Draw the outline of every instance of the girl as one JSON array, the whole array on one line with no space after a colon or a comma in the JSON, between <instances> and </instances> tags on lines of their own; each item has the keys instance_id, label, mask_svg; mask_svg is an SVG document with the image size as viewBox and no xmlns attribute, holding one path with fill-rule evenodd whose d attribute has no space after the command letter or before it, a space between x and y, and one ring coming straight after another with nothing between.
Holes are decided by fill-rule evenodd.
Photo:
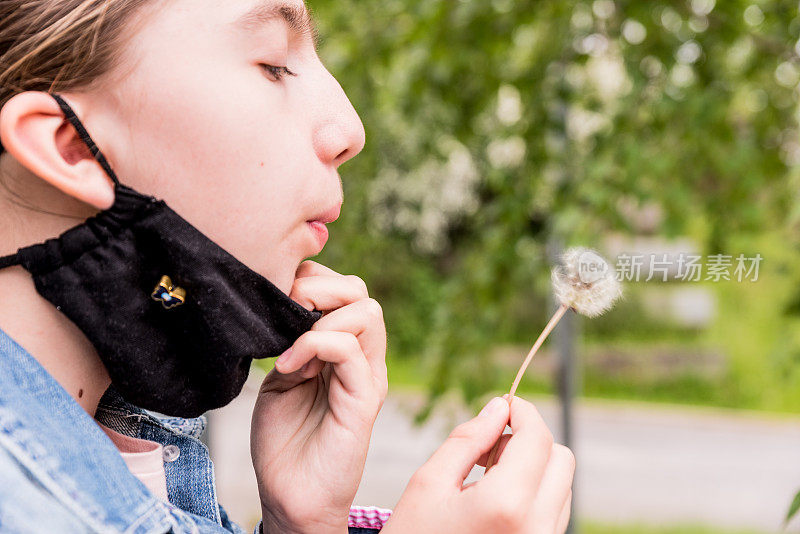
<instances>
[{"instance_id":1,"label":"girl","mask_svg":"<svg viewBox=\"0 0 800 534\"><path fill-rule=\"evenodd\" d=\"M381 310L358 277L344 276L306 258L319 254L328 236L325 224L338 218L343 196L337 168L364 147L364 129L347 97L316 55L313 24L301 0L7 0L0 4L0 251L0 352L0 532L241 532L216 500L212 467L201 437L206 419L198 414L222 405L239 393L252 357L280 356L262 386L252 419L251 449L263 510L256 532L462 532L563 533L568 522L574 461L570 451L557 445L534 407L522 399L493 399L477 417L459 426L412 479L393 513L350 508L361 477L373 423L386 394L386 336ZM465 477L499 438L508 422L514 433L503 437L500 461L479 481L462 488Z\"/></svg>"}]
</instances>

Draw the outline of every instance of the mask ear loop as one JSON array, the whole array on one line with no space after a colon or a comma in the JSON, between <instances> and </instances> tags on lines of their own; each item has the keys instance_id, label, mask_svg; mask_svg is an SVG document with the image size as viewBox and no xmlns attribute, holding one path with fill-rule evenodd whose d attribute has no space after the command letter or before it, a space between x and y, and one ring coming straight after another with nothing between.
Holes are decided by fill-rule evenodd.
<instances>
[{"instance_id":1,"label":"mask ear loop","mask_svg":"<svg viewBox=\"0 0 800 534\"><path fill-rule=\"evenodd\" d=\"M20 259L17 254L12 254L4 257L0 257L0 269L3 269L7 267L18 265L20 264Z\"/></svg>"},{"instance_id":2,"label":"mask ear loop","mask_svg":"<svg viewBox=\"0 0 800 534\"><path fill-rule=\"evenodd\" d=\"M106 159L93 140L84 126L78 118L74 111L64 99L58 94L51 93L50 95L54 98L63 112L66 118L73 126L96 160L115 184L115 189L118 189L121 185L116 175ZM0 257L0 269L20 264L21 260L18 253L2 257Z\"/></svg>"},{"instance_id":3,"label":"mask ear loop","mask_svg":"<svg viewBox=\"0 0 800 534\"><path fill-rule=\"evenodd\" d=\"M82 123L68 103L58 94L52 93L51 95L56 101L63 112L66 118L73 126L78 133L83 142L87 145L94 158L101 166L116 186L120 186L120 182L103 154L97 146Z\"/></svg>"}]
</instances>

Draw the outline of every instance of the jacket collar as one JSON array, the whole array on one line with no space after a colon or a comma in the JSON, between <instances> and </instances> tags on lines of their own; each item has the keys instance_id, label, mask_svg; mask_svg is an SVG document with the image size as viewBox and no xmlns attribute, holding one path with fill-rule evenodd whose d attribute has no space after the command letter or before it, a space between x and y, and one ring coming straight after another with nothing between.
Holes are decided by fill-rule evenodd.
<instances>
[{"instance_id":1,"label":"jacket collar","mask_svg":"<svg viewBox=\"0 0 800 534\"><path fill-rule=\"evenodd\" d=\"M6 448L30 473L41 484L77 515L100 531L127 531L132 524L140 525L164 515L165 505L151 494L139 480L131 474L115 446L93 419L34 358L0 329L0 446ZM102 410L116 409L136 417L152 417L140 409L126 402L112 389L101 399Z\"/></svg>"}]
</instances>

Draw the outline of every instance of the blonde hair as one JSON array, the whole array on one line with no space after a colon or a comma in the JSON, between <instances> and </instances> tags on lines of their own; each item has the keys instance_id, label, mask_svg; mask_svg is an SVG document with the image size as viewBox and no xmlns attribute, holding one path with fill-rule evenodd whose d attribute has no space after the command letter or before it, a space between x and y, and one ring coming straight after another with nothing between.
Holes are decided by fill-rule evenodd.
<instances>
[{"instance_id":1,"label":"blonde hair","mask_svg":"<svg viewBox=\"0 0 800 534\"><path fill-rule=\"evenodd\" d=\"M93 88L102 84L108 74L114 70L126 37L132 34L130 27L134 13L153 0L5 0L0 3L0 108L17 93L28 91L62 92Z\"/></svg>"}]
</instances>

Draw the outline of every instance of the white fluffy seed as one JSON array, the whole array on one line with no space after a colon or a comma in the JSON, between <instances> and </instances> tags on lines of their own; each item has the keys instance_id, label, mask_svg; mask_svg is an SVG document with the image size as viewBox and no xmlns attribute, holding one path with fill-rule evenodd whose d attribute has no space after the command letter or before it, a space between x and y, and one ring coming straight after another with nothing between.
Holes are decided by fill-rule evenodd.
<instances>
[{"instance_id":1,"label":"white fluffy seed","mask_svg":"<svg viewBox=\"0 0 800 534\"><path fill-rule=\"evenodd\" d=\"M551 276L554 294L559 303L573 309L580 314L592 317L600 315L611 308L616 300L622 295L621 285L617 279L614 271L605 259L593 250L581 247L567 249L560 257L560 265L553 268Z\"/></svg>"}]
</instances>

